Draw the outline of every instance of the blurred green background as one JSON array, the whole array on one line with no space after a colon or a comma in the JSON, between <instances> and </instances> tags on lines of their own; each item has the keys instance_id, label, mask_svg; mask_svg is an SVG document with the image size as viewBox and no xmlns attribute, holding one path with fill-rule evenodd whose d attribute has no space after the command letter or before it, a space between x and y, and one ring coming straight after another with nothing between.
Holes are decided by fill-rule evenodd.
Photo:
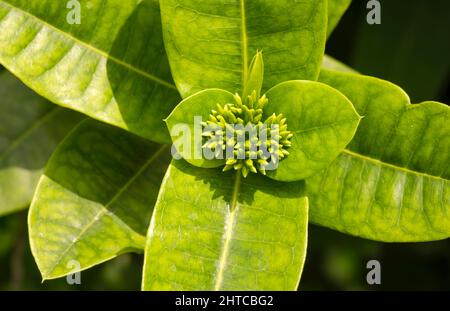
<instances>
[{"instance_id":1,"label":"blurred green background","mask_svg":"<svg viewBox=\"0 0 450 311\"><path fill-rule=\"evenodd\" d=\"M375 76L394 82L405 89L415 103L425 100L435 100L449 104L450 54L450 0L425 1L421 0L381 0L381 25L367 25L366 20L366 0L354 0L352 4L327 44L327 53L344 62L364 74ZM300 288L304 290L450 290L450 240L422 243L380 243L349 236L317 226L310 225L308 253ZM0 290L139 290L143 255L128 254L84 272L81 276L82 285L68 285L65 278L41 283L40 276L29 249L26 222L26 211L0 218ZM376 258L381 264L381 285L368 285L366 281L366 262Z\"/></svg>"}]
</instances>

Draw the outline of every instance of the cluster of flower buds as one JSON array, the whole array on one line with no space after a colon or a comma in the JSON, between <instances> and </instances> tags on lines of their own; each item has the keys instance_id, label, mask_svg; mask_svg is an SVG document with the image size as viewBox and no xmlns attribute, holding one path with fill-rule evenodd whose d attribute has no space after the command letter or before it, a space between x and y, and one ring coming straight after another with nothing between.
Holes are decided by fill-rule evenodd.
<instances>
[{"instance_id":1,"label":"cluster of flower buds","mask_svg":"<svg viewBox=\"0 0 450 311\"><path fill-rule=\"evenodd\" d=\"M274 113L268 117L263 121L263 110L268 101L265 95L258 99L255 91L246 99L242 100L240 96L236 94L234 103L228 103L224 105L218 104L216 109L211 111L208 121L202 123L204 141L203 148L208 148L213 151L217 158L226 151L226 163L223 171L232 170L230 169L239 170L245 178L250 172L255 173L260 172L265 175L267 170L277 166L278 161L289 155L289 152L285 149L291 146L290 140L294 134L288 131L286 119L282 114L277 115ZM227 150L233 150L230 154Z\"/></svg>"}]
</instances>

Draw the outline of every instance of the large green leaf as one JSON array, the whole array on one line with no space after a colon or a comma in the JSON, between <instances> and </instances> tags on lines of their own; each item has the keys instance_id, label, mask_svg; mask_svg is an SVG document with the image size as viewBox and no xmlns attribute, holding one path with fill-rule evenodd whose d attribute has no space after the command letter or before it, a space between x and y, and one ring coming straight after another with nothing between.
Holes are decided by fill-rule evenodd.
<instances>
[{"instance_id":1,"label":"large green leaf","mask_svg":"<svg viewBox=\"0 0 450 311\"><path fill-rule=\"evenodd\" d=\"M327 37L329 37L335 28L345 12L349 6L352 0L328 0L328 18Z\"/></svg>"},{"instance_id":2,"label":"large green leaf","mask_svg":"<svg viewBox=\"0 0 450 311\"><path fill-rule=\"evenodd\" d=\"M65 18L70 11L66 8L67 1L41 0L37 1L19 0L0 0L0 62L38 93L58 104L84 113L92 117L126 129L155 141L169 141L169 137L162 121L179 101L178 94L172 82L169 68L163 45L158 0L97 0L81 1L81 24L70 25Z\"/></svg>"},{"instance_id":3,"label":"large green leaf","mask_svg":"<svg viewBox=\"0 0 450 311\"><path fill-rule=\"evenodd\" d=\"M307 198L301 194L303 190L303 182L283 183L272 181L260 175L253 175L241 180L240 172L229 172L223 173L217 169L196 168L181 160L172 162L165 176L155 209L149 231L144 263L143 290L296 290L305 258L307 238Z\"/></svg>"},{"instance_id":4,"label":"large green leaf","mask_svg":"<svg viewBox=\"0 0 450 311\"><path fill-rule=\"evenodd\" d=\"M72 267L66 265L72 260L77 260L82 270L112 258L121 253L129 251L141 251L145 245L145 234L163 175L168 163L168 147L149 142L117 128L90 120L76 128L57 149L51 158L39 183L29 214L29 228L31 249L44 279L52 279L69 273Z\"/></svg>"},{"instance_id":5,"label":"large green leaf","mask_svg":"<svg viewBox=\"0 0 450 311\"><path fill-rule=\"evenodd\" d=\"M265 71L263 92L282 81L298 79L317 80L326 39L326 0L306 0L302 1L280 0L256 0L252 1L240 0L201 1L195 0L161 0L161 9L165 44L175 82L182 96L186 97L204 89L217 88L242 93L243 89L243 82L247 80L249 62L258 49L264 52L265 60Z\"/></svg>"},{"instance_id":6,"label":"large green leaf","mask_svg":"<svg viewBox=\"0 0 450 311\"><path fill-rule=\"evenodd\" d=\"M360 121L360 117L349 100L339 92L323 83L308 81L287 81L274 87L267 92L268 103L264 110L264 114L268 116L274 113L278 114L282 113L288 119L288 128L294 135L291 139L292 145L289 149L289 156L281 160L276 170L267 171L267 175L274 179L282 181L291 181L304 179L327 167L343 150L353 137Z\"/></svg>"},{"instance_id":7,"label":"large green leaf","mask_svg":"<svg viewBox=\"0 0 450 311\"><path fill-rule=\"evenodd\" d=\"M79 114L62 108L56 107L27 88L11 74L0 68L0 216L28 207L43 168L57 144L83 117Z\"/></svg>"},{"instance_id":8,"label":"large green leaf","mask_svg":"<svg viewBox=\"0 0 450 311\"><path fill-rule=\"evenodd\" d=\"M450 237L450 107L436 102L427 102L411 105L408 96L398 87L385 81L366 76L322 70L320 80L338 89L351 100L360 114L364 117L353 140L346 150L322 174L318 174L307 180L307 186L311 207L310 217L312 222L348 233L372 239L384 241L421 241L441 239Z\"/></svg>"}]
</instances>

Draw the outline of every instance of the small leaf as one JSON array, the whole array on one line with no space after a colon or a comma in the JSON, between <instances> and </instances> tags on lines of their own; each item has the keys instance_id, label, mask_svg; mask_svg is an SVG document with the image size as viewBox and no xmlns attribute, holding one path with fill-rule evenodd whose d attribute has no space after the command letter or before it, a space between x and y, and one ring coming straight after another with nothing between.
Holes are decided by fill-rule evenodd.
<instances>
[{"instance_id":1,"label":"small leaf","mask_svg":"<svg viewBox=\"0 0 450 311\"><path fill-rule=\"evenodd\" d=\"M201 138L202 128L200 123L198 128L194 128L194 117L200 117L205 123L213 109L217 109L217 104L235 103L234 95L226 91L218 89L209 89L197 93L183 100L172 112L166 119L166 123L174 143L174 146L183 158L191 164L196 166L208 168L213 167L217 167L225 164L225 159L213 159L209 160L204 158L202 152L202 140L195 141L196 137Z\"/></svg>"},{"instance_id":2,"label":"small leaf","mask_svg":"<svg viewBox=\"0 0 450 311\"><path fill-rule=\"evenodd\" d=\"M0 216L28 207L45 164L56 146L73 127L82 120L82 115L53 105L27 88L11 74L0 67Z\"/></svg>"},{"instance_id":3,"label":"small leaf","mask_svg":"<svg viewBox=\"0 0 450 311\"><path fill-rule=\"evenodd\" d=\"M183 98L205 89L218 88L241 94L248 77L248 69L250 58L258 51L264 52L265 74L262 92L285 80L302 79L317 80L325 45L327 23L326 0L308 0L298 1L286 0L268 1L264 0L215 1L161 0L161 11L165 44L175 82Z\"/></svg>"},{"instance_id":4,"label":"small leaf","mask_svg":"<svg viewBox=\"0 0 450 311\"><path fill-rule=\"evenodd\" d=\"M53 279L73 272L73 267L67 264L73 260L78 261L82 270L110 259L122 253L132 251L141 251L144 247L146 230L162 177L169 159L168 154L168 147L149 142L117 128L90 120L77 127L59 146L50 160L41 179L30 209L29 220L30 243L33 254L44 279Z\"/></svg>"},{"instance_id":5,"label":"small leaf","mask_svg":"<svg viewBox=\"0 0 450 311\"><path fill-rule=\"evenodd\" d=\"M147 290L296 290L305 260L307 237L307 198L301 194L303 190L303 182L287 183L276 182L259 175L251 175L244 180L238 171L224 173L217 169L203 169L194 167L181 160L172 162L164 179L149 229L145 257L142 289Z\"/></svg>"},{"instance_id":6,"label":"small leaf","mask_svg":"<svg viewBox=\"0 0 450 311\"><path fill-rule=\"evenodd\" d=\"M249 68L249 73L248 78L244 85L243 100L248 99L246 98L251 95L254 90L256 93L256 98L259 99L263 83L264 73L264 66L262 54L259 50L253 58Z\"/></svg>"},{"instance_id":7,"label":"small leaf","mask_svg":"<svg viewBox=\"0 0 450 311\"><path fill-rule=\"evenodd\" d=\"M307 180L308 195L311 203L311 221L315 223L347 233L371 239L391 242L426 241L446 238L450 237L450 107L436 102L427 102L411 105L407 94L400 88L386 81L366 76L322 70L320 80L338 89L352 101L360 114L364 117L352 142L347 148L328 168Z\"/></svg>"},{"instance_id":8,"label":"small leaf","mask_svg":"<svg viewBox=\"0 0 450 311\"><path fill-rule=\"evenodd\" d=\"M81 24L70 25L65 18L69 11L66 7L67 1L44 0L34 1L12 0L0 0L0 62L36 92L55 103L81 112L96 119L121 127L144 137L160 142L170 142L169 137L162 121L179 101L179 95L172 81L167 58L164 50L158 0L99 0L81 1Z\"/></svg>"},{"instance_id":9,"label":"small leaf","mask_svg":"<svg viewBox=\"0 0 450 311\"><path fill-rule=\"evenodd\" d=\"M269 102L264 109L264 115L269 116L273 113L281 113L286 117L289 131L295 133L291 140L292 145L288 150L290 155L280 161L277 170L267 171L267 176L279 181L292 181L307 178L328 166L343 150L353 137L359 122L360 118L350 101L338 91L322 83L307 81L290 81L279 84L266 93Z\"/></svg>"}]
</instances>

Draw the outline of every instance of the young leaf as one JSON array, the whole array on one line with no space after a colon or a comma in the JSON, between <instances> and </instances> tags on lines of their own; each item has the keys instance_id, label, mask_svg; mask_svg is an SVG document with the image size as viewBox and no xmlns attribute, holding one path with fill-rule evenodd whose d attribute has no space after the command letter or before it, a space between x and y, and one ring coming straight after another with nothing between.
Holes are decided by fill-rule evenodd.
<instances>
[{"instance_id":1,"label":"young leaf","mask_svg":"<svg viewBox=\"0 0 450 311\"><path fill-rule=\"evenodd\" d=\"M304 179L327 167L342 151L354 136L360 117L349 100L338 91L322 83L309 81L289 81L280 84L269 90L266 95L269 101L263 112L267 117L274 113L282 113L288 121L288 128L294 135L291 139L292 146L288 150L290 155L279 162L277 170L267 171L267 176L279 181L291 181Z\"/></svg>"},{"instance_id":2,"label":"young leaf","mask_svg":"<svg viewBox=\"0 0 450 311\"><path fill-rule=\"evenodd\" d=\"M351 2L351 0L328 0L328 20L327 33L327 37L329 37L335 28L345 12L349 6Z\"/></svg>"},{"instance_id":3,"label":"young leaf","mask_svg":"<svg viewBox=\"0 0 450 311\"><path fill-rule=\"evenodd\" d=\"M71 25L66 19L69 11L66 7L67 1L42 0L38 1L10 0L0 0L0 62L29 86L41 95L62 106L82 112L92 117L123 128L158 142L170 142L169 137L161 119L169 114L179 99L176 89L172 82L169 68L163 45L158 1L154 0L99 0L81 1L81 24Z\"/></svg>"},{"instance_id":4,"label":"young leaf","mask_svg":"<svg viewBox=\"0 0 450 311\"><path fill-rule=\"evenodd\" d=\"M0 68L0 215L4 215L27 207L31 201L34 191L43 168L55 147L74 126L82 120L82 115L55 106L43 99L27 88L11 74Z\"/></svg>"},{"instance_id":5,"label":"young leaf","mask_svg":"<svg viewBox=\"0 0 450 311\"><path fill-rule=\"evenodd\" d=\"M311 204L311 221L315 223L341 231L371 239L385 241L427 241L450 237L450 108L434 101L411 105L408 96L398 87L385 81L366 76L322 70L320 80L338 89L351 100L360 114L364 117L353 140L346 150L325 170L307 180L307 189Z\"/></svg>"},{"instance_id":6,"label":"young leaf","mask_svg":"<svg viewBox=\"0 0 450 311\"><path fill-rule=\"evenodd\" d=\"M234 95L227 91L218 89L208 89L197 93L183 100L172 112L165 120L175 146L182 157L191 164L196 166L208 168L215 167L225 164L225 159L214 159L208 160L203 157L202 152L202 140L196 141L195 134L202 134L202 127L200 123L197 130L194 125L194 117L201 117L202 121L207 121L210 114L213 109L217 109L217 104L235 103Z\"/></svg>"},{"instance_id":7,"label":"young leaf","mask_svg":"<svg viewBox=\"0 0 450 311\"><path fill-rule=\"evenodd\" d=\"M303 190L303 182L288 183L270 182L263 176L253 175L243 180L239 172L228 172L224 173L217 169L203 169L194 167L181 160L172 162L165 176L155 208L148 234L145 256L143 282L142 289L150 290L296 290L305 260L307 237L307 198L301 194Z\"/></svg>"},{"instance_id":8,"label":"young leaf","mask_svg":"<svg viewBox=\"0 0 450 311\"><path fill-rule=\"evenodd\" d=\"M256 98L259 99L261 95L261 90L263 85L264 71L264 64L262 54L262 52L258 51L252 60L249 67L249 71L247 79L244 83L244 89L242 99L246 99L253 94L252 93L254 90L256 93Z\"/></svg>"},{"instance_id":9,"label":"young leaf","mask_svg":"<svg viewBox=\"0 0 450 311\"><path fill-rule=\"evenodd\" d=\"M247 81L249 61L258 50L265 54L265 75L262 91L264 92L274 85L287 80L300 79L317 80L326 39L326 0L305 0L301 1L281 0L274 1L256 0L223 1L161 0L161 10L165 43L174 79L182 96L186 97L204 89L217 88L228 90L233 93L243 94L243 83Z\"/></svg>"},{"instance_id":10,"label":"young leaf","mask_svg":"<svg viewBox=\"0 0 450 311\"><path fill-rule=\"evenodd\" d=\"M63 276L72 272L71 261L76 260L82 270L110 259L124 252L133 251L141 251L145 245L145 233L163 174L168 163L168 147L149 142L117 128L90 120L77 127L62 143L51 158L39 183L29 214L29 228L31 249L44 279L51 279Z\"/></svg>"}]
</instances>

